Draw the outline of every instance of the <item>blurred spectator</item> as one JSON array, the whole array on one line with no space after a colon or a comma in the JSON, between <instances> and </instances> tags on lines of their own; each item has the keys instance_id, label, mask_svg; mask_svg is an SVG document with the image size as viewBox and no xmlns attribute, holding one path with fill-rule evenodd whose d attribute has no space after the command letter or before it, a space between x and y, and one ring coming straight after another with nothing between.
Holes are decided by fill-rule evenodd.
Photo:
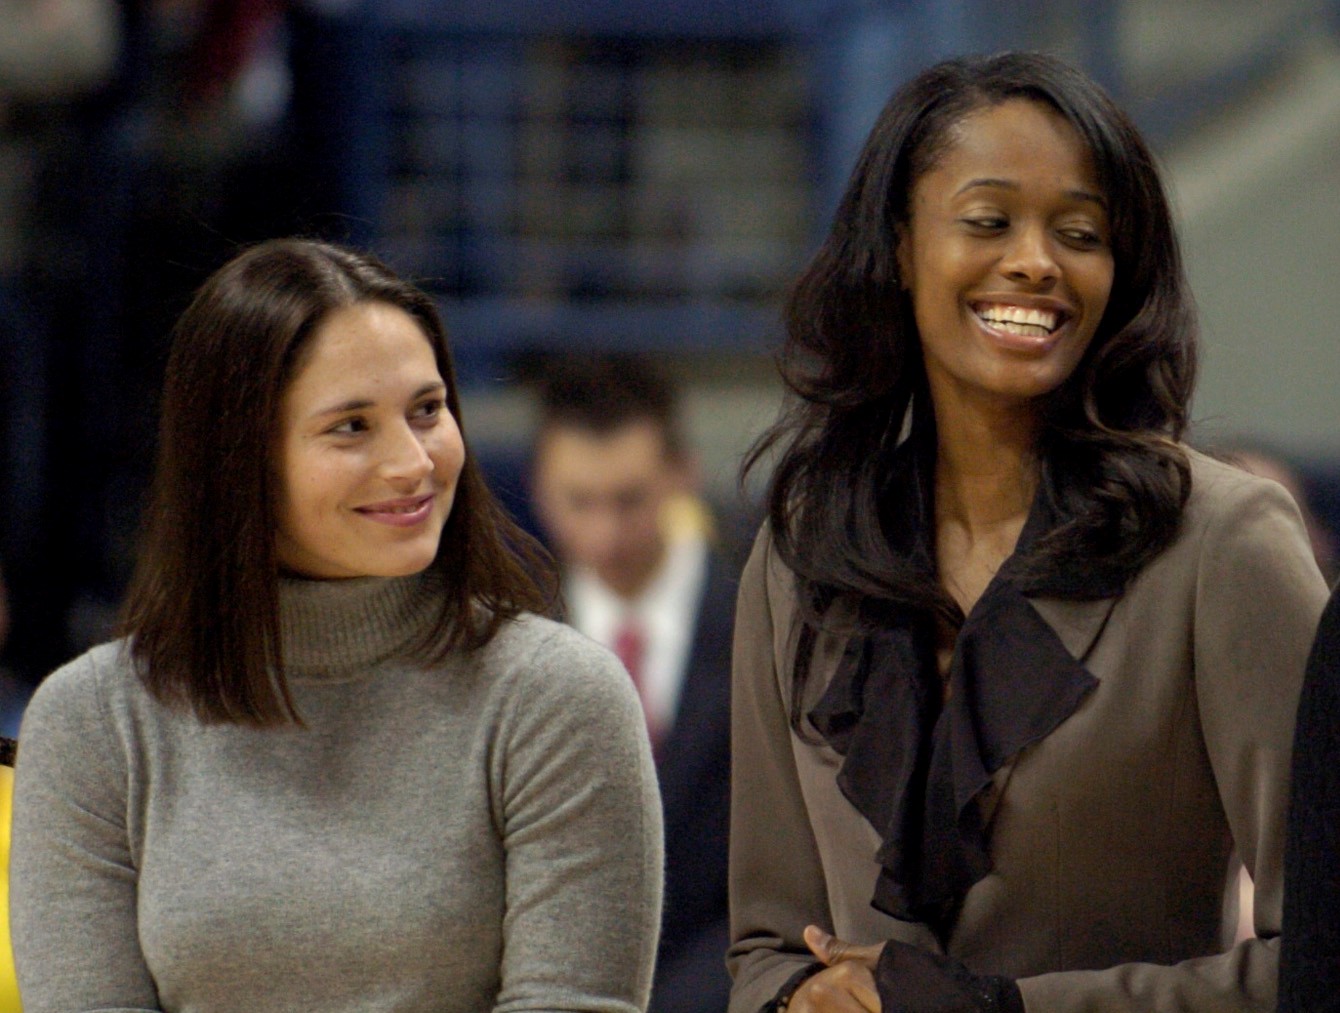
<instances>
[{"instance_id":1,"label":"blurred spectator","mask_svg":"<svg viewBox=\"0 0 1340 1013\"><path fill-rule=\"evenodd\" d=\"M39 533L24 536L39 548L41 586L17 595L20 573L13 572L16 596L33 615L16 629L16 651L28 672L44 672L111 633L130 569L133 537L154 451L155 409L169 328L199 283L241 244L294 230L294 173L287 171L288 76L284 0L124 0L111 5L121 40L109 81L75 110L68 135L48 153L34 173L32 288L44 314L48 366L61 397L46 397L44 460L62 463L48 471Z\"/></svg>"},{"instance_id":2,"label":"blurred spectator","mask_svg":"<svg viewBox=\"0 0 1340 1013\"><path fill-rule=\"evenodd\" d=\"M713 545L710 516L698 494L697 466L682 437L674 390L649 361L629 356L586 358L554 367L542 388L533 466L535 512L563 567L567 619L579 630L615 651L638 685L653 742L664 807L667 868L663 927L650 1008L653 1013L721 1013L726 1007L730 982L723 962L727 944L727 848L729 789L729 673L736 570Z\"/></svg>"},{"instance_id":3,"label":"blurred spectator","mask_svg":"<svg viewBox=\"0 0 1340 1013\"><path fill-rule=\"evenodd\" d=\"M111 0L0 0L0 187L0 377L3 383L0 409L0 552L6 559L17 606L23 616L49 615L38 586L49 581L53 561L45 556L43 535L52 498L49 487L50 433L50 373L58 359L52 348L52 304L34 284L37 261L56 262L66 257L67 249L44 226L51 213L38 195L43 177L61 152L78 147L74 137L80 104L110 80L121 48L120 6ZM68 415L74 396L63 388L59 403ZM45 665L45 659L30 666L24 674L30 678ZM24 618L17 628L36 631L38 625Z\"/></svg>"},{"instance_id":4,"label":"blurred spectator","mask_svg":"<svg viewBox=\"0 0 1340 1013\"><path fill-rule=\"evenodd\" d=\"M58 98L74 95L105 78L115 62L118 49L118 5L107 0L0 0L0 21L6 28L0 35L0 88L10 98Z\"/></svg>"}]
</instances>

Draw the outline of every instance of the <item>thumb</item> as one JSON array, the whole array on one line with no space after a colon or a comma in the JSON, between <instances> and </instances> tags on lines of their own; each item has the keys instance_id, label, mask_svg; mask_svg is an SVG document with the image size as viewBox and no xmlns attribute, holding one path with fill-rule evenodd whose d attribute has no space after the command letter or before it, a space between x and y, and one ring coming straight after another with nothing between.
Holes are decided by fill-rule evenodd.
<instances>
[{"instance_id":1,"label":"thumb","mask_svg":"<svg viewBox=\"0 0 1340 1013\"><path fill-rule=\"evenodd\" d=\"M840 939L814 925L809 925L804 930L803 937L806 944L817 959L826 966L832 966L843 961L859 961L873 968L878 959L883 944L869 945L855 945Z\"/></svg>"},{"instance_id":2,"label":"thumb","mask_svg":"<svg viewBox=\"0 0 1340 1013\"><path fill-rule=\"evenodd\" d=\"M811 924L804 929L803 935L804 941L816 958L826 966L830 966L840 959L841 947L846 946L840 940L816 926ZM834 944L837 944L838 953L833 952L835 948Z\"/></svg>"}]
</instances>

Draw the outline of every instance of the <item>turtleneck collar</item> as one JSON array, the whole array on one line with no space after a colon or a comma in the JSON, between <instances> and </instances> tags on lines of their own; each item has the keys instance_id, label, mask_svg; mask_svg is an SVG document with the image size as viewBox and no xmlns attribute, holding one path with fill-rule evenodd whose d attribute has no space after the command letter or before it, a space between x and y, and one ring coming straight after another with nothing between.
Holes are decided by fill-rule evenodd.
<instances>
[{"instance_id":1,"label":"turtleneck collar","mask_svg":"<svg viewBox=\"0 0 1340 1013\"><path fill-rule=\"evenodd\" d=\"M398 655L412 655L423 643L440 615L442 604L439 576L424 573L402 578L373 577L338 580L281 579L279 590L281 638L285 671L289 679L338 681L363 677L372 666Z\"/></svg>"}]
</instances>

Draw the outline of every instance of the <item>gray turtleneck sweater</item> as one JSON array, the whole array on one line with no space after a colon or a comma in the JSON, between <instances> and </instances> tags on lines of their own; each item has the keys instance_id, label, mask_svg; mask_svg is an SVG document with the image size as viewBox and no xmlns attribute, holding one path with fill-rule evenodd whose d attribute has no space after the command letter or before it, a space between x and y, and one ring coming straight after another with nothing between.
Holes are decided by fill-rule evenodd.
<instances>
[{"instance_id":1,"label":"gray turtleneck sweater","mask_svg":"<svg viewBox=\"0 0 1340 1013\"><path fill-rule=\"evenodd\" d=\"M422 578L284 583L282 615L289 680L305 727L208 726L151 698L134 677L120 643L98 647L53 674L37 691L23 722L15 795L11 868L12 930L24 1011L485 1011L581 1010L630 1013L646 1004L659 919L661 876L660 806L640 708L630 682L613 656L563 626L531 616L505 625L489 646L432 668L407 660L407 649L432 619L435 596Z\"/></svg>"}]
</instances>

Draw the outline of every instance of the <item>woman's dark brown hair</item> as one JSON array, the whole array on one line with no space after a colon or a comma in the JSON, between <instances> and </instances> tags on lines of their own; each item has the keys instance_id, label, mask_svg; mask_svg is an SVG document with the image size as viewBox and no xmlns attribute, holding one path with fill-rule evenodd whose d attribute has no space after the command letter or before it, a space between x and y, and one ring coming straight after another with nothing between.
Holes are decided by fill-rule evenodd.
<instances>
[{"instance_id":1,"label":"woman's dark brown hair","mask_svg":"<svg viewBox=\"0 0 1340 1013\"><path fill-rule=\"evenodd\" d=\"M930 611L955 627L963 613L934 577L892 549L881 522L880 501L891 480L890 463L910 410L923 421L910 431L933 436L934 429L911 302L900 282L896 245L909 223L912 188L952 143L955 125L977 110L1022 98L1049 106L1067 119L1088 149L1109 209L1115 277L1104 317L1077 370L1043 405L1047 423L1040 448L1044 482L1064 521L1018 563L1022 572L1044 582L1082 565L1102 571L1107 585L1126 581L1173 540L1190 486L1189 460L1176 442L1185 428L1195 369L1196 326L1168 205L1153 157L1129 119L1089 78L1059 60L1035 53L948 60L919 75L892 95L868 138L822 246L792 288L787 307L787 344L781 359L782 374L795 396L786 414L754 445L745 471L779 451L768 494L769 523L778 553L797 576L802 617L810 631L823 626L832 601L839 596L895 602Z\"/></svg>"},{"instance_id":2,"label":"woman's dark brown hair","mask_svg":"<svg viewBox=\"0 0 1340 1013\"><path fill-rule=\"evenodd\" d=\"M282 396L300 364L304 349L321 322L335 309L373 300L398 307L417 321L431 345L446 386L446 404L464 434L458 391L444 329L432 299L395 275L375 258L325 243L289 238L262 243L237 255L206 281L175 327L164 383L157 463L138 564L127 599L124 627L139 676L153 695L168 704L189 705L203 721L270 725L299 720L285 679L279 625L279 568L275 554L276 478L273 464ZM469 452L433 564L444 590L437 628L423 646L425 659L484 645L504 621L523 611L551 609L557 588L551 559L498 507Z\"/></svg>"}]
</instances>

